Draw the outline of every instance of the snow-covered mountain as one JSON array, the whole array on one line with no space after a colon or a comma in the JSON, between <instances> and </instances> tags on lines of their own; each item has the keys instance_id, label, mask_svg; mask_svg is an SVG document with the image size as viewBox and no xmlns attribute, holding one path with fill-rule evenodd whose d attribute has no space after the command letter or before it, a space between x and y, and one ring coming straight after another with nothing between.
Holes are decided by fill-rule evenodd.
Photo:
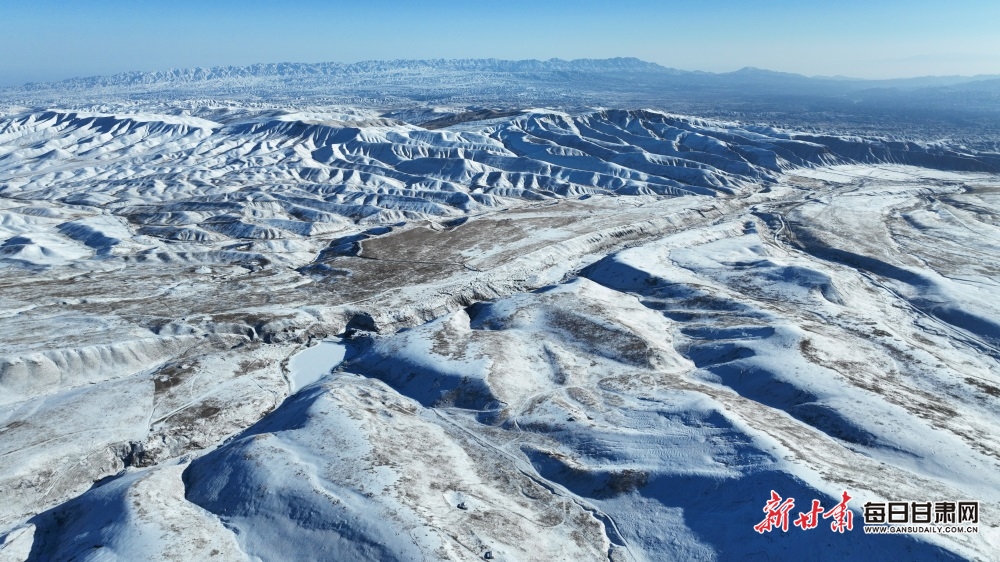
<instances>
[{"instance_id":1,"label":"snow-covered mountain","mask_svg":"<svg viewBox=\"0 0 1000 562\"><path fill-rule=\"evenodd\" d=\"M404 79L416 79L410 89L418 92L429 84L446 84L449 78L472 77L472 84L465 84L465 88L483 87L486 78L515 85L537 87L544 81L555 79L557 88L564 82L583 84L585 79L594 75L643 77L647 79L671 80L680 85L691 87L735 84L763 89L791 87L810 92L818 92L832 87L839 91L857 91L873 88L894 88L907 90L932 87L958 87L986 85L998 75L934 77L888 80L865 80L823 77L809 77L748 67L733 72L717 73L678 70L633 58L546 60L457 59L415 60L376 60L349 64L333 62L319 63L280 63L177 69L149 72L134 71L108 76L80 77L53 83L32 83L6 89L6 95L34 92L58 92L65 96L101 88L134 88L152 91L183 85L210 84L218 94L221 86L244 86L254 79L276 91L301 88L332 87L345 90L342 80L377 83L381 81L398 87ZM634 94L636 86L643 91L652 84L629 84ZM455 79L452 86L459 87L459 81ZM614 85L600 84L601 88Z\"/></svg>"},{"instance_id":2,"label":"snow-covered mountain","mask_svg":"<svg viewBox=\"0 0 1000 562\"><path fill-rule=\"evenodd\" d=\"M41 109L11 105L0 119L0 496L0 558L13 560L286 559L627 560L875 557L914 560L994 560L1000 549L1000 441L1000 315L996 261L1000 252L1000 155L957 138L910 140L690 117L649 109L572 109L554 88L505 105L414 102L414 92L513 95L557 75L584 82L596 73L693 77L627 58L610 61L430 61L352 65L280 65L132 75L23 88L18 92L56 92L67 103ZM862 531L865 502L979 501L981 518L976 533L872 535ZM756 531L772 491L795 501L791 520L816 500L830 510L849 492L854 530L835 533L824 518L815 529ZM365 72L371 76L337 86L376 102L354 106L327 103L313 88ZM282 106L280 97L236 100L244 92L276 92L311 94ZM610 99L634 86L587 85ZM129 92L141 101L86 102ZM456 77L489 77L468 87Z\"/></svg>"},{"instance_id":3,"label":"snow-covered mountain","mask_svg":"<svg viewBox=\"0 0 1000 562\"><path fill-rule=\"evenodd\" d=\"M570 109L597 107L658 110L805 128L819 126L829 130L929 138L958 137L975 142L995 142L1000 114L1000 90L996 75L937 77L890 80L857 80L841 78L813 77L749 68L723 73L682 71L631 58L515 61L491 59L370 61L355 63L283 63L122 73L113 76L77 78L53 83L35 83L0 89L0 108L6 103L40 109L60 107L82 110L109 104L151 104L167 99L238 100L241 105L260 104L287 109L316 103L350 105L388 109L421 105L481 106L520 109L543 106Z\"/></svg>"}]
</instances>

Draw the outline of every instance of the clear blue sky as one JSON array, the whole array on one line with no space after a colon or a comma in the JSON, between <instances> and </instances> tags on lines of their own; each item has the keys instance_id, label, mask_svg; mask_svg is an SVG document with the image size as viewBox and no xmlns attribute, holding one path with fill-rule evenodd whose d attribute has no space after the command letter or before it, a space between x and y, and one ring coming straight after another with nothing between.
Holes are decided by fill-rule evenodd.
<instances>
[{"instance_id":1,"label":"clear blue sky","mask_svg":"<svg viewBox=\"0 0 1000 562\"><path fill-rule=\"evenodd\" d=\"M0 85L139 70L265 62L308 62L408 58L601 58L630 55L680 69L727 71L749 66L814 75L843 75L861 77L895 77L936 74L1000 74L1000 0L683 0L622 0L615 2L582 0L466 2L378 0L357 1L169 0L0 0Z\"/></svg>"}]
</instances>

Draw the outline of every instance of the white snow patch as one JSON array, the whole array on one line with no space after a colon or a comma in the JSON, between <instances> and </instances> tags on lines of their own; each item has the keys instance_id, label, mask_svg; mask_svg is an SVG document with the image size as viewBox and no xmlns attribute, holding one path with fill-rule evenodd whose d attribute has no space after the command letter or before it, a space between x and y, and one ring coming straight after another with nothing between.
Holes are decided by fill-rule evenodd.
<instances>
[{"instance_id":1,"label":"white snow patch","mask_svg":"<svg viewBox=\"0 0 1000 562\"><path fill-rule=\"evenodd\" d=\"M343 360L346 352L346 347L338 337L331 340L325 340L294 355L289 362L289 390L292 395L303 388L316 382L326 375Z\"/></svg>"}]
</instances>

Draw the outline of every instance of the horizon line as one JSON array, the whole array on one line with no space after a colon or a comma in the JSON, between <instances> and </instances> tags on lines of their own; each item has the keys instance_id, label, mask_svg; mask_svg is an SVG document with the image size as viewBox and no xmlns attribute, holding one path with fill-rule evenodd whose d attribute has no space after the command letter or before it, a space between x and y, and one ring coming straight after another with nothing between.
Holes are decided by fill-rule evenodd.
<instances>
[{"instance_id":1,"label":"horizon line","mask_svg":"<svg viewBox=\"0 0 1000 562\"><path fill-rule=\"evenodd\" d=\"M70 81L105 78L128 75L167 73L179 71L211 71L219 69L249 68L254 66L299 65L307 66L340 65L347 67L369 63L416 62L461 62L492 61L513 63L536 62L544 63L561 62L569 63L584 62L632 61L655 66L667 71L673 71L687 74L724 75L749 71L753 71L818 80L828 80L862 82L894 82L923 79L946 78L981 79L987 80L1000 78L1000 74L935 74L919 75L891 78L863 78L839 75L806 74L776 70L752 66L746 66L728 71L691 70L673 67L631 56L618 56L603 58L586 58L564 59L556 57L545 59L530 58L526 59L508 59L493 57L469 58L418 58L364 59L351 62L333 61L306 62L294 61L257 62L245 64L223 64L208 66L184 66L155 70L141 70L133 69L104 74L80 75L45 81L31 81L15 84L0 86L0 90L5 90L36 86L55 85Z\"/></svg>"}]
</instances>

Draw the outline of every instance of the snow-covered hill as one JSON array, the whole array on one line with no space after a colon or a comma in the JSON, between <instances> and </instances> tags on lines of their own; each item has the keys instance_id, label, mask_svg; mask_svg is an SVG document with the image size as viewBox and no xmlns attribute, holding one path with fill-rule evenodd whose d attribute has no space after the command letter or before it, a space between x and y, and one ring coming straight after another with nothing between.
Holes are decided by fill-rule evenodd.
<instances>
[{"instance_id":1,"label":"snow-covered hill","mask_svg":"<svg viewBox=\"0 0 1000 562\"><path fill-rule=\"evenodd\" d=\"M353 107L322 105L313 98L308 104L154 101L102 111L12 109L0 119L0 491L0 558L39 560L221 559L232 560L341 559L649 560L872 556L912 560L995 559L1000 549L1000 442L1000 310L996 303L1000 249L1000 156L950 140L915 142L758 126L644 110L477 109L460 106ZM864 502L977 500L983 514L978 534L868 535L861 530ZM284 75L293 86L307 72L341 73L330 65L139 75L84 84L80 88L197 87ZM755 532L771 490L796 500L795 516L815 499L830 509L849 491L855 528ZM589 72L608 68L608 61L510 65L509 72ZM506 68L504 62L433 62L438 71ZM432 76L423 66L373 65L371 73ZM664 72L636 61L620 60L627 71Z\"/></svg>"},{"instance_id":2,"label":"snow-covered hill","mask_svg":"<svg viewBox=\"0 0 1000 562\"><path fill-rule=\"evenodd\" d=\"M39 265L92 255L133 255L134 259L178 259L211 251L231 260L237 240L278 251L277 259L301 265L317 251L316 241L340 234L330 247L332 253L347 251L364 231L417 220L446 221L536 201L593 195L731 195L759 190L776 182L782 171L795 167L857 162L917 164L943 169L988 171L1000 169L1000 157L940 145L818 135L687 118L648 111L607 111L572 114L539 109L504 118L463 123L433 131L367 110L313 113L220 109L195 115L105 114L54 111L16 115L0 122L0 192L8 202L25 204L4 213L7 238L0 250L3 260Z\"/></svg>"}]
</instances>

